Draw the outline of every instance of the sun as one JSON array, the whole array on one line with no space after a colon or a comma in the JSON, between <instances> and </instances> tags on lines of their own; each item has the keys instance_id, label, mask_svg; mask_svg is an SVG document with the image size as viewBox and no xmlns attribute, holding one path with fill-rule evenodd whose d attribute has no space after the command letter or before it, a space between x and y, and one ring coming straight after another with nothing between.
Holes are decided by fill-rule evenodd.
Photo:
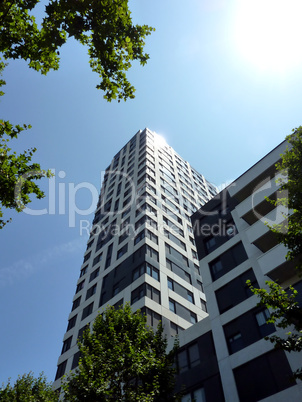
<instances>
[{"instance_id":1,"label":"sun","mask_svg":"<svg viewBox=\"0 0 302 402\"><path fill-rule=\"evenodd\" d=\"M245 60L262 70L277 71L283 72L296 67L302 63L301 41L302 41L301 21L302 11L302 0L237 0L232 27L236 49Z\"/></svg>"}]
</instances>

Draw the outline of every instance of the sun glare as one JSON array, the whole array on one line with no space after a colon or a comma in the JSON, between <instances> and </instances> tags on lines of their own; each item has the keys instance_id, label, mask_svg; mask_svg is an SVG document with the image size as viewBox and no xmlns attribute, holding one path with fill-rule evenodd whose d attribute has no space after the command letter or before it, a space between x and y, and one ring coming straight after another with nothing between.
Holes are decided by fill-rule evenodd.
<instances>
[{"instance_id":1,"label":"sun glare","mask_svg":"<svg viewBox=\"0 0 302 402\"><path fill-rule=\"evenodd\" d=\"M301 28L302 4L301 0L237 0L236 4L235 17L233 25L237 51L250 63L263 70L276 71L284 72L293 68L302 63L301 41L302 37Z\"/></svg>"},{"instance_id":2,"label":"sun glare","mask_svg":"<svg viewBox=\"0 0 302 402\"><path fill-rule=\"evenodd\" d=\"M155 137L155 141L156 141L159 147L164 148L162 147L167 146L167 143L164 137L156 133L154 137Z\"/></svg>"}]
</instances>

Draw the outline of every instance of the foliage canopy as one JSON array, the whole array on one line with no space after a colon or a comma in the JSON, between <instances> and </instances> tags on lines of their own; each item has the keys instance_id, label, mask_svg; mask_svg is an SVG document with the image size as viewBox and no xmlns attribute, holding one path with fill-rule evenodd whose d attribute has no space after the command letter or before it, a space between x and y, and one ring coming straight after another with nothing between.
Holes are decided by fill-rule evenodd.
<instances>
[{"instance_id":1,"label":"foliage canopy","mask_svg":"<svg viewBox=\"0 0 302 402\"><path fill-rule=\"evenodd\" d=\"M51 385L47 381L43 374L40 374L38 378L35 378L32 373L19 376L14 385L11 385L10 380L5 387L4 384L0 390L0 402L35 402L37 401L42 402L58 402L59 398L57 392L53 391Z\"/></svg>"},{"instance_id":2,"label":"foliage canopy","mask_svg":"<svg viewBox=\"0 0 302 402\"><path fill-rule=\"evenodd\" d=\"M129 303L124 307L117 310L113 307L108 308L95 319L92 331L85 331L81 342L79 342L80 358L79 366L76 372L65 379L63 387L65 393L64 400L73 402L86 400L95 402L112 400L117 401L141 401L149 402L178 400L173 396L174 386L174 358L177 348L176 342L172 351L166 354L167 340L163 336L163 330L160 323L156 332L151 328L146 326L146 318L139 312L132 313Z\"/></svg>"},{"instance_id":3,"label":"foliage canopy","mask_svg":"<svg viewBox=\"0 0 302 402\"><path fill-rule=\"evenodd\" d=\"M5 59L20 59L28 60L30 67L46 75L51 69L56 71L59 67L59 49L71 37L88 47L88 52L90 59L90 65L93 71L99 74L102 82L96 87L105 91L104 97L108 100L133 98L135 90L126 77L126 72L131 66L132 61L137 60L144 66L150 56L144 52L145 39L154 29L146 25L133 25L127 0L50 0L45 8L45 15L40 27L36 22L34 14L34 8L40 0L20 0L16 1L2 0L0 4L0 51Z\"/></svg>"},{"instance_id":4,"label":"foliage canopy","mask_svg":"<svg viewBox=\"0 0 302 402\"><path fill-rule=\"evenodd\" d=\"M30 194L35 194L38 199L45 197L43 192L38 186L35 181L44 177L49 177L53 174L49 171L42 170L40 164L36 163L32 163L32 157L36 150L36 148L29 149L19 154L13 152L10 144L16 139L21 132L32 127L25 125L22 126L18 125L14 126L8 121L0 120L0 229L4 227L9 220L3 219L3 208L10 209L14 209L20 213L30 201L31 203ZM0 75L4 67L4 63L0 63ZM0 80L0 88L6 81ZM4 94L1 92L0 96Z\"/></svg>"}]
</instances>

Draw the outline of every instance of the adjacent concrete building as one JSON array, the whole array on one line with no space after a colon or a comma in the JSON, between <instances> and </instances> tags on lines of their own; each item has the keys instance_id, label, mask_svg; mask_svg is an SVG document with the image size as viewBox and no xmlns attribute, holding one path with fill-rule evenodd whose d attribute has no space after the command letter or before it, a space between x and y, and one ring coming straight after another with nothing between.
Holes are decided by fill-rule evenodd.
<instances>
[{"instance_id":1,"label":"adjacent concrete building","mask_svg":"<svg viewBox=\"0 0 302 402\"><path fill-rule=\"evenodd\" d=\"M246 283L248 278L254 286L262 288L266 286L265 280L276 280L285 288L292 283L302 293L302 282L294 268L294 264L285 260L286 251L266 224L278 224L285 218L281 207L276 208L264 198L268 197L275 199L280 196L276 182L278 173L275 166L286 147L286 142L283 142L204 206L192 216L192 221L209 314L208 318L189 329L179 336L184 349L195 342L199 342L207 327L207 335L213 342L218 367L213 373L214 377L219 372L225 401L302 401L302 382L297 383L291 379L292 371L302 366L302 358L300 353L287 353L274 349L273 344L265 340L265 336L276 332L280 334L284 333L271 324L265 323L270 314L267 309L257 306L259 299L251 293ZM217 396L210 385L212 377L201 379L196 375L190 375L190 363L187 358L187 379L185 383L188 391L188 401L197 389L200 396L194 398L198 401L213 401L222 400L220 389ZM204 349L199 344L200 365L203 359Z\"/></svg>"}]
</instances>

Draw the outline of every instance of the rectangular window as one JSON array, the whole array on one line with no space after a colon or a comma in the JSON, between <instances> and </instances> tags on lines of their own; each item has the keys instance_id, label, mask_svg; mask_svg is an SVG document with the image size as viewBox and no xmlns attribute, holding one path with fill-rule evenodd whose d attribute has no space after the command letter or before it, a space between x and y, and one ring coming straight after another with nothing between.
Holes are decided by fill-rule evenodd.
<instances>
[{"instance_id":1,"label":"rectangular window","mask_svg":"<svg viewBox=\"0 0 302 402\"><path fill-rule=\"evenodd\" d=\"M174 290L174 283L172 279L168 277L167 278L168 288L172 290L173 292Z\"/></svg>"},{"instance_id":2,"label":"rectangular window","mask_svg":"<svg viewBox=\"0 0 302 402\"><path fill-rule=\"evenodd\" d=\"M79 297L75 300L73 302L72 307L72 311L76 309L80 304L81 298L81 296Z\"/></svg>"},{"instance_id":3,"label":"rectangular window","mask_svg":"<svg viewBox=\"0 0 302 402\"><path fill-rule=\"evenodd\" d=\"M145 272L145 264L144 264L140 265L141 266L135 268L132 273L132 281L134 281L144 274Z\"/></svg>"},{"instance_id":4,"label":"rectangular window","mask_svg":"<svg viewBox=\"0 0 302 402\"><path fill-rule=\"evenodd\" d=\"M254 287L259 287L253 269L250 269L245 272L226 284L222 287L215 291L218 307L221 314L226 311L242 302L253 295L253 294L246 285L246 281L249 279Z\"/></svg>"},{"instance_id":5,"label":"rectangular window","mask_svg":"<svg viewBox=\"0 0 302 402\"><path fill-rule=\"evenodd\" d=\"M243 262L248 258L245 250L243 244L240 242L222 254L216 259L209 263L209 265L213 281L216 280L225 274L230 271Z\"/></svg>"},{"instance_id":6,"label":"rectangular window","mask_svg":"<svg viewBox=\"0 0 302 402\"><path fill-rule=\"evenodd\" d=\"M199 349L197 343L194 343L178 353L177 357L178 365L180 373L184 372L191 368L198 366L200 363L200 358Z\"/></svg>"},{"instance_id":7,"label":"rectangular window","mask_svg":"<svg viewBox=\"0 0 302 402\"><path fill-rule=\"evenodd\" d=\"M83 309L82 317L81 320L85 319L87 317L92 313L93 309L93 303L94 305L93 301L92 303L88 305L88 306Z\"/></svg>"},{"instance_id":8,"label":"rectangular window","mask_svg":"<svg viewBox=\"0 0 302 402\"><path fill-rule=\"evenodd\" d=\"M188 290L187 291L187 300L192 303L194 304L194 300L193 293Z\"/></svg>"},{"instance_id":9,"label":"rectangular window","mask_svg":"<svg viewBox=\"0 0 302 402\"><path fill-rule=\"evenodd\" d=\"M84 262L83 260L84 263L89 260L89 259L91 255L91 251L84 256Z\"/></svg>"},{"instance_id":10,"label":"rectangular window","mask_svg":"<svg viewBox=\"0 0 302 402\"><path fill-rule=\"evenodd\" d=\"M158 262L159 262L159 256L158 252L151 247L147 245L146 250L146 254L150 257Z\"/></svg>"},{"instance_id":11,"label":"rectangular window","mask_svg":"<svg viewBox=\"0 0 302 402\"><path fill-rule=\"evenodd\" d=\"M117 251L117 259L121 258L123 255L127 253L128 249L128 244L125 244L122 248Z\"/></svg>"},{"instance_id":12,"label":"rectangular window","mask_svg":"<svg viewBox=\"0 0 302 402\"><path fill-rule=\"evenodd\" d=\"M159 270L151 265L152 264L146 263L146 273L151 276L158 281L159 281Z\"/></svg>"},{"instance_id":13,"label":"rectangular window","mask_svg":"<svg viewBox=\"0 0 302 402\"><path fill-rule=\"evenodd\" d=\"M55 380L57 380L62 377L65 373L67 362L67 360L65 360L65 361L58 365L56 375Z\"/></svg>"},{"instance_id":14,"label":"rectangular window","mask_svg":"<svg viewBox=\"0 0 302 402\"><path fill-rule=\"evenodd\" d=\"M70 337L63 342L63 344L61 354L65 353L66 351L70 349L72 340L72 336Z\"/></svg>"},{"instance_id":15,"label":"rectangular window","mask_svg":"<svg viewBox=\"0 0 302 402\"><path fill-rule=\"evenodd\" d=\"M202 310L206 312L207 312L207 308L206 303L204 300L200 299L201 307Z\"/></svg>"},{"instance_id":16,"label":"rectangular window","mask_svg":"<svg viewBox=\"0 0 302 402\"><path fill-rule=\"evenodd\" d=\"M267 398L271 400L277 400L280 398L272 396L285 389L296 385L296 382L292 380L292 371L284 351L280 350L272 350L240 366L233 369L235 380L239 398L240 401L254 402L262 400ZM288 400L284 395L283 399L280 395L281 400ZM289 400L293 400L291 397Z\"/></svg>"},{"instance_id":17,"label":"rectangular window","mask_svg":"<svg viewBox=\"0 0 302 402\"><path fill-rule=\"evenodd\" d=\"M134 239L134 245L138 244L139 242L145 238L145 230L142 230Z\"/></svg>"},{"instance_id":18,"label":"rectangular window","mask_svg":"<svg viewBox=\"0 0 302 402\"><path fill-rule=\"evenodd\" d=\"M92 296L96 293L97 284L94 285L87 290L86 295L86 299L84 300L86 300Z\"/></svg>"},{"instance_id":19,"label":"rectangular window","mask_svg":"<svg viewBox=\"0 0 302 402\"><path fill-rule=\"evenodd\" d=\"M191 275L188 273L181 267L168 259L166 259L166 265L168 269L169 269L176 274L186 281L191 284Z\"/></svg>"},{"instance_id":20,"label":"rectangular window","mask_svg":"<svg viewBox=\"0 0 302 402\"><path fill-rule=\"evenodd\" d=\"M149 230L147 230L146 233L146 237L152 241L156 244L158 244L158 236L157 236Z\"/></svg>"},{"instance_id":21,"label":"rectangular window","mask_svg":"<svg viewBox=\"0 0 302 402\"><path fill-rule=\"evenodd\" d=\"M93 271L90 275L90 277L89 282L90 282L95 279L95 278L99 276L100 268L97 268L97 269Z\"/></svg>"},{"instance_id":22,"label":"rectangular window","mask_svg":"<svg viewBox=\"0 0 302 402\"><path fill-rule=\"evenodd\" d=\"M102 253L101 253L95 257L93 261L93 266L100 262L101 262L102 258Z\"/></svg>"},{"instance_id":23,"label":"rectangular window","mask_svg":"<svg viewBox=\"0 0 302 402\"><path fill-rule=\"evenodd\" d=\"M186 257L171 246L166 243L165 244L166 255L171 255L182 262L183 263L185 263L188 267L189 265L189 263L187 257Z\"/></svg>"},{"instance_id":24,"label":"rectangular window","mask_svg":"<svg viewBox=\"0 0 302 402\"><path fill-rule=\"evenodd\" d=\"M80 277L84 276L87 272L88 268L88 265L87 265L81 269L80 273Z\"/></svg>"},{"instance_id":25,"label":"rectangular window","mask_svg":"<svg viewBox=\"0 0 302 402\"><path fill-rule=\"evenodd\" d=\"M81 281L77 286L76 289L76 293L77 293L82 290L84 286L85 280Z\"/></svg>"},{"instance_id":26,"label":"rectangular window","mask_svg":"<svg viewBox=\"0 0 302 402\"><path fill-rule=\"evenodd\" d=\"M164 233L165 237L166 237L172 241L177 245L183 249L185 252L186 250L186 246L184 242L179 239L174 235L168 231L166 230L164 230Z\"/></svg>"},{"instance_id":27,"label":"rectangular window","mask_svg":"<svg viewBox=\"0 0 302 402\"><path fill-rule=\"evenodd\" d=\"M173 311L171 312L176 313L176 306L175 301L169 298L169 307L170 311Z\"/></svg>"},{"instance_id":28,"label":"rectangular window","mask_svg":"<svg viewBox=\"0 0 302 402\"><path fill-rule=\"evenodd\" d=\"M77 315L74 315L73 317L68 320L68 322L67 331L68 331L74 327L76 323L77 317Z\"/></svg>"}]
</instances>

